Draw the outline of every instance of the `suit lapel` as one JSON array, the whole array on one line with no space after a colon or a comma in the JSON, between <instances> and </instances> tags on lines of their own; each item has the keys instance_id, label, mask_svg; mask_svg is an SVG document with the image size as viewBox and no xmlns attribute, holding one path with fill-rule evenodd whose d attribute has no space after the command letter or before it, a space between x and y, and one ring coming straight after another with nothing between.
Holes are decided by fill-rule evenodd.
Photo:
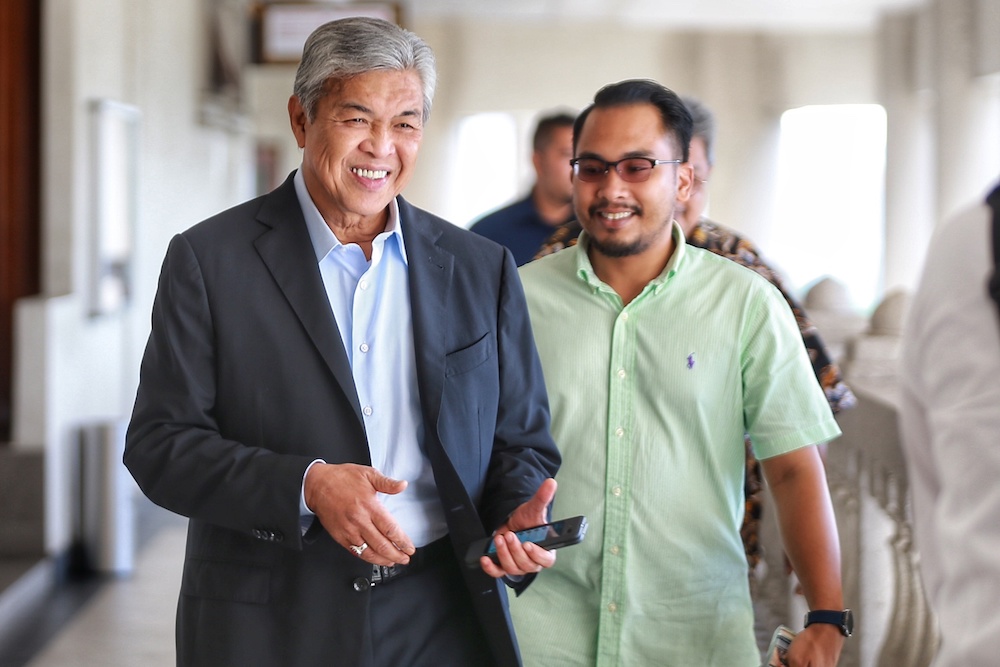
<instances>
[{"instance_id":1,"label":"suit lapel","mask_svg":"<svg viewBox=\"0 0 1000 667\"><path fill-rule=\"evenodd\" d=\"M359 402L350 364L325 292L312 245L295 191L291 175L282 185L266 197L258 214L258 220L272 229L256 239L255 247L322 357L332 372L359 420L363 424Z\"/></svg>"},{"instance_id":2,"label":"suit lapel","mask_svg":"<svg viewBox=\"0 0 1000 667\"><path fill-rule=\"evenodd\" d=\"M418 383L426 428L436 430L443 388L444 358L447 351L444 333L449 316L446 308L454 265L454 256L436 244L440 232L427 215L412 206L399 197L400 214L409 267L409 286Z\"/></svg>"}]
</instances>

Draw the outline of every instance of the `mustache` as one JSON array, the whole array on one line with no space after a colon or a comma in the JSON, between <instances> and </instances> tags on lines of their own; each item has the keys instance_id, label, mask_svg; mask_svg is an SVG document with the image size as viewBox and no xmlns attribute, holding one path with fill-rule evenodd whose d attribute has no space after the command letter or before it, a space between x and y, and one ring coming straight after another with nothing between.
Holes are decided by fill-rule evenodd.
<instances>
[{"instance_id":1,"label":"mustache","mask_svg":"<svg viewBox=\"0 0 1000 667\"><path fill-rule=\"evenodd\" d=\"M596 202L588 208L588 213L590 217L595 217L602 211L612 206L610 202L605 200ZM618 210L627 210L637 215L642 215L642 207L633 204L627 205L616 204L614 208Z\"/></svg>"}]
</instances>

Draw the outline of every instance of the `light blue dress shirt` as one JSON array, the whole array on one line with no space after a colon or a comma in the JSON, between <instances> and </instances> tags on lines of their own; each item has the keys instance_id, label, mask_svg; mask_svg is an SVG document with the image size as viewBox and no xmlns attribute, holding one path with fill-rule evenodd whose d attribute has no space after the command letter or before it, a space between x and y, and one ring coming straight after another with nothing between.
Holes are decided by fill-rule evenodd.
<instances>
[{"instance_id":1,"label":"light blue dress shirt","mask_svg":"<svg viewBox=\"0 0 1000 667\"><path fill-rule=\"evenodd\" d=\"M308 193L302 175L300 170L294 176L294 185L316 255L328 299L350 362L361 408L373 467L386 476L409 482L406 491L395 495L379 494L379 498L417 547L425 545L447 534L447 526L428 457L423 449L423 425L417 384L406 254L397 201L392 200L385 230L374 237L370 262L358 244L342 244L327 225ZM302 498L302 508L305 515L311 515Z\"/></svg>"}]
</instances>

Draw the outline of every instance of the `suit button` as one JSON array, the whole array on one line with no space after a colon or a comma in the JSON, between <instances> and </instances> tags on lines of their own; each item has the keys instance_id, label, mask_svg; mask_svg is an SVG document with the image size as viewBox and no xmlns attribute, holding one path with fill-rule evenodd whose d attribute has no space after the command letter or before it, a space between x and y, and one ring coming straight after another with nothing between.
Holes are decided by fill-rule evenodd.
<instances>
[{"instance_id":1,"label":"suit button","mask_svg":"<svg viewBox=\"0 0 1000 667\"><path fill-rule=\"evenodd\" d=\"M261 530L256 528L255 527L252 531L252 535L257 539L264 539L264 537Z\"/></svg>"},{"instance_id":2,"label":"suit button","mask_svg":"<svg viewBox=\"0 0 1000 667\"><path fill-rule=\"evenodd\" d=\"M355 591L360 593L368 591L371 587L371 583L368 578L361 577L353 579L352 586Z\"/></svg>"}]
</instances>

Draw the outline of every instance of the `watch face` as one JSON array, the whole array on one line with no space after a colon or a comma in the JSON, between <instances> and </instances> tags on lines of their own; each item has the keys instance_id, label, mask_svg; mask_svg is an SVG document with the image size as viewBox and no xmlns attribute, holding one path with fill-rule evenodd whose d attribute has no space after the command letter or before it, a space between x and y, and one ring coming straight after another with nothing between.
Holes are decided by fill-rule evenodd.
<instances>
[{"instance_id":1,"label":"watch face","mask_svg":"<svg viewBox=\"0 0 1000 667\"><path fill-rule=\"evenodd\" d=\"M844 611L843 629L848 637L852 635L854 630L854 621L853 612L849 609Z\"/></svg>"}]
</instances>

